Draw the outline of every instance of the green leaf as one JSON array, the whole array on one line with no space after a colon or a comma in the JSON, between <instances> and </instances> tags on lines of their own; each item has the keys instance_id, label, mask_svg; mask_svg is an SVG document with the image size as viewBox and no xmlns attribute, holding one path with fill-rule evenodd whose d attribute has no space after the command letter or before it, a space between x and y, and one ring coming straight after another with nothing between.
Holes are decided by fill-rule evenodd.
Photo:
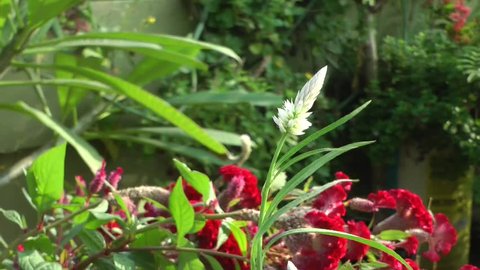
<instances>
[{"instance_id":1,"label":"green leaf","mask_svg":"<svg viewBox=\"0 0 480 270\"><path fill-rule=\"evenodd\" d=\"M184 237L193 227L195 217L194 214L194 210L187 198L184 192L181 178L179 178L169 197L169 206L170 212L175 222L177 230L177 246L182 246L187 243Z\"/></svg>"},{"instance_id":2,"label":"green leaf","mask_svg":"<svg viewBox=\"0 0 480 270\"><path fill-rule=\"evenodd\" d=\"M218 261L218 260L213 257L209 255L203 254L204 253L200 254L207 260L210 265L211 269L214 270L224 270L222 266Z\"/></svg>"},{"instance_id":3,"label":"green leaf","mask_svg":"<svg viewBox=\"0 0 480 270\"><path fill-rule=\"evenodd\" d=\"M206 268L205 267L198 257L199 256L195 253L187 252L181 252L178 259L178 270L203 270Z\"/></svg>"},{"instance_id":4,"label":"green leaf","mask_svg":"<svg viewBox=\"0 0 480 270\"><path fill-rule=\"evenodd\" d=\"M391 241L402 240L408 238L410 235L407 233L403 231L397 230L385 230L380 233L381 234L375 235L379 238L386 241Z\"/></svg>"},{"instance_id":5,"label":"green leaf","mask_svg":"<svg viewBox=\"0 0 480 270\"><path fill-rule=\"evenodd\" d=\"M5 109L22 113L30 116L37 120L43 124L57 133L71 145L72 145L80 156L85 162L88 166L92 172L96 172L101 165L102 158L92 146L82 138L74 133L70 130L57 122L44 113L30 106L23 102L18 102L14 104L4 104L0 103L0 109Z\"/></svg>"},{"instance_id":6,"label":"green leaf","mask_svg":"<svg viewBox=\"0 0 480 270\"><path fill-rule=\"evenodd\" d=\"M11 11L11 7L10 5L11 1L9 0L0 0L0 28L4 28L3 27Z\"/></svg>"},{"instance_id":7,"label":"green leaf","mask_svg":"<svg viewBox=\"0 0 480 270\"><path fill-rule=\"evenodd\" d=\"M194 222L194 224L192 228L189 232L190 233L196 233L203 229L206 223L206 221L205 217L200 215L196 215Z\"/></svg>"},{"instance_id":8,"label":"green leaf","mask_svg":"<svg viewBox=\"0 0 480 270\"><path fill-rule=\"evenodd\" d=\"M82 230L78 235L78 236L81 241L86 247L89 255L94 254L104 249L106 246L105 240L103 236L98 231L94 230Z\"/></svg>"},{"instance_id":9,"label":"green leaf","mask_svg":"<svg viewBox=\"0 0 480 270\"><path fill-rule=\"evenodd\" d=\"M243 256L246 256L248 247L247 238L245 232L232 221L230 224L229 228L236 241Z\"/></svg>"},{"instance_id":10,"label":"green leaf","mask_svg":"<svg viewBox=\"0 0 480 270\"><path fill-rule=\"evenodd\" d=\"M59 245L60 250L61 249L75 237L81 232L84 230L83 224L79 224L74 226L64 235Z\"/></svg>"},{"instance_id":11,"label":"green leaf","mask_svg":"<svg viewBox=\"0 0 480 270\"><path fill-rule=\"evenodd\" d=\"M75 36L70 36L55 40L49 40L29 47L33 48L38 47L59 46L57 45L77 41L81 41L85 42L89 40L112 40L150 43L159 45L163 48L167 48L171 50L181 51L183 54L185 49L203 49L216 51L232 58L241 63L241 60L239 56L229 48L209 43L199 41L192 39L175 36L143 33L123 32L112 32L108 33L100 32L95 33L93 32L88 33Z\"/></svg>"},{"instance_id":12,"label":"green leaf","mask_svg":"<svg viewBox=\"0 0 480 270\"><path fill-rule=\"evenodd\" d=\"M280 106L282 103L282 98L277 95L269 93L259 93L237 92L217 93L219 92L199 92L181 96L177 96L166 100L173 105L189 105L212 104L232 104L245 103L250 104L256 106Z\"/></svg>"},{"instance_id":13,"label":"green leaf","mask_svg":"<svg viewBox=\"0 0 480 270\"><path fill-rule=\"evenodd\" d=\"M24 216L19 214L17 211L13 210L5 210L1 208L0 207L0 211L4 216L5 218L13 222L19 226L22 230L26 229L27 227L26 221Z\"/></svg>"},{"instance_id":14,"label":"green leaf","mask_svg":"<svg viewBox=\"0 0 480 270\"><path fill-rule=\"evenodd\" d=\"M113 193L114 198L118 205L125 214L129 223L133 222L132 221L131 213L130 212L123 198L117 194L115 193Z\"/></svg>"},{"instance_id":15,"label":"green leaf","mask_svg":"<svg viewBox=\"0 0 480 270\"><path fill-rule=\"evenodd\" d=\"M171 233L163 229L158 228L158 229L149 230L135 235L136 239L129 245L132 247L142 247L155 246L159 246L163 240L165 240Z\"/></svg>"},{"instance_id":16,"label":"green leaf","mask_svg":"<svg viewBox=\"0 0 480 270\"><path fill-rule=\"evenodd\" d=\"M136 269L136 263L130 258L124 254L122 253L114 253L113 255L113 259L115 267L115 269L125 270L129 270Z\"/></svg>"},{"instance_id":17,"label":"green leaf","mask_svg":"<svg viewBox=\"0 0 480 270\"><path fill-rule=\"evenodd\" d=\"M26 250L26 251L18 253L18 263L20 267L20 269L27 270L62 270L62 266L60 264L52 262L46 262L39 252L35 250Z\"/></svg>"},{"instance_id":18,"label":"green leaf","mask_svg":"<svg viewBox=\"0 0 480 270\"><path fill-rule=\"evenodd\" d=\"M348 261L342 265L337 269L339 270L355 270L355 269L352 264Z\"/></svg>"},{"instance_id":19,"label":"green leaf","mask_svg":"<svg viewBox=\"0 0 480 270\"><path fill-rule=\"evenodd\" d=\"M94 230L105 224L109 223L109 222L114 220L120 223L124 221L118 216L107 213L94 212L90 214L90 218L86 221L85 226L84 224L85 229L92 230Z\"/></svg>"},{"instance_id":20,"label":"green leaf","mask_svg":"<svg viewBox=\"0 0 480 270\"><path fill-rule=\"evenodd\" d=\"M342 117L333 123L332 123L318 131L312 134L287 151L278 161L277 164L279 166L290 158L301 149L322 136L330 132L349 121L368 106L372 101L368 101L347 115Z\"/></svg>"},{"instance_id":21,"label":"green leaf","mask_svg":"<svg viewBox=\"0 0 480 270\"><path fill-rule=\"evenodd\" d=\"M38 27L44 23L60 14L65 11L77 5L84 0L28 0L28 7L29 23L30 27L34 28Z\"/></svg>"},{"instance_id":22,"label":"green leaf","mask_svg":"<svg viewBox=\"0 0 480 270\"><path fill-rule=\"evenodd\" d=\"M360 270L371 270L380 269L384 269L389 266L388 264L380 262L374 261L376 262L364 262L360 263Z\"/></svg>"},{"instance_id":23,"label":"green leaf","mask_svg":"<svg viewBox=\"0 0 480 270\"><path fill-rule=\"evenodd\" d=\"M31 238L24 243L25 250L36 250L40 252L45 253L49 255L54 256L55 250L55 246L50 239L50 238L45 235L40 235L33 238Z\"/></svg>"},{"instance_id":24,"label":"green leaf","mask_svg":"<svg viewBox=\"0 0 480 270\"><path fill-rule=\"evenodd\" d=\"M4 80L0 82L0 88L14 87L27 86L39 85L52 86L57 86L57 89L63 91L67 90L71 88L75 88L74 93L79 88L86 90L99 92L114 93L112 89L104 84L95 81L82 79L42 79L40 80L31 80L25 81L21 80L17 81L16 80L10 81ZM64 101L60 101L61 104Z\"/></svg>"},{"instance_id":25,"label":"green leaf","mask_svg":"<svg viewBox=\"0 0 480 270\"><path fill-rule=\"evenodd\" d=\"M119 93L124 95L137 102L141 105L150 110L179 128L196 140L211 150L218 154L227 155L228 151L225 147L210 136L199 126L189 118L162 99L135 85L119 78L114 77L105 73L91 69L78 67L64 66L38 65L22 64L17 63L15 66L27 67L49 68L65 70L98 81L107 85L114 89Z\"/></svg>"},{"instance_id":26,"label":"green leaf","mask_svg":"<svg viewBox=\"0 0 480 270\"><path fill-rule=\"evenodd\" d=\"M53 204L61 198L64 191L63 185L64 183L64 164L65 160L66 144L62 144L51 149L44 153L34 161L27 174L27 188L29 193L39 212L43 213L51 208Z\"/></svg>"},{"instance_id":27,"label":"green leaf","mask_svg":"<svg viewBox=\"0 0 480 270\"><path fill-rule=\"evenodd\" d=\"M301 228L299 229L293 229L276 235L265 245L264 250L268 250L274 244L279 240L287 236L296 234L307 233L316 233L324 235L337 237L342 238L360 243L376 249L385 253L393 257L405 266L409 270L413 270L409 264L399 255L394 251L383 245L372 240L363 238L358 236L343 232L336 231L332 230L315 228Z\"/></svg>"},{"instance_id":28,"label":"green leaf","mask_svg":"<svg viewBox=\"0 0 480 270\"><path fill-rule=\"evenodd\" d=\"M207 175L197 171L193 171L185 164L175 159L174 158L174 163L176 167L182 176L195 190L201 194L204 202L208 205L211 201L215 199L215 195L212 183Z\"/></svg>"}]
</instances>

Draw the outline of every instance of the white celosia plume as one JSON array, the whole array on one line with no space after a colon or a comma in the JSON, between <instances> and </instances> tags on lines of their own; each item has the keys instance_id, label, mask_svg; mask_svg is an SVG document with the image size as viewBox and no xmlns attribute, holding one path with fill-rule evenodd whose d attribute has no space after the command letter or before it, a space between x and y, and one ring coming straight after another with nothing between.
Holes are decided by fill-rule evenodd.
<instances>
[{"instance_id":1,"label":"white celosia plume","mask_svg":"<svg viewBox=\"0 0 480 270\"><path fill-rule=\"evenodd\" d=\"M278 108L278 115L273 117L274 122L276 123L282 133L286 133L298 136L303 135L305 130L309 128L312 124L306 119L312 114L309 111L312 107L320 92L324 83L325 78L327 71L327 66L325 66L316 73L303 87L298 93L293 104L291 100L286 100L282 108Z\"/></svg>"}]
</instances>

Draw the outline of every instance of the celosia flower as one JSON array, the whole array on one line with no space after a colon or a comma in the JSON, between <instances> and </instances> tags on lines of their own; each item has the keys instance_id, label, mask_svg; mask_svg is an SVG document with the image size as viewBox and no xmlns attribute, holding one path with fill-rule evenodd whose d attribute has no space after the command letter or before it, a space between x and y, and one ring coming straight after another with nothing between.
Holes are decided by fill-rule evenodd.
<instances>
[{"instance_id":1,"label":"celosia flower","mask_svg":"<svg viewBox=\"0 0 480 270\"><path fill-rule=\"evenodd\" d=\"M429 247L428 251L424 252L422 255L429 260L433 262L437 262L441 259L439 254L446 255L450 252L452 247L456 244L457 238L457 234L455 229L450 223L447 217L443 214L440 213L435 215L435 224L433 232L428 242L429 243Z\"/></svg>"},{"instance_id":2,"label":"celosia flower","mask_svg":"<svg viewBox=\"0 0 480 270\"><path fill-rule=\"evenodd\" d=\"M396 201L396 213L385 219L374 227L373 232L376 234L384 230L394 229L396 230L421 229L429 233L431 233L433 229L433 222L432 217L419 196L407 190L401 189L395 189L388 192Z\"/></svg>"},{"instance_id":3,"label":"celosia flower","mask_svg":"<svg viewBox=\"0 0 480 270\"><path fill-rule=\"evenodd\" d=\"M393 209L396 207L396 203L395 199L389 192L382 190L381 190L376 193L371 193L368 195L368 199L372 201L374 203L374 207L377 209L384 208Z\"/></svg>"},{"instance_id":4,"label":"celosia flower","mask_svg":"<svg viewBox=\"0 0 480 270\"><path fill-rule=\"evenodd\" d=\"M344 259L354 262L361 260L365 256L368 251L369 247L368 246L354 241L348 240L347 243L347 251ZM361 221L359 222L352 221L348 221L345 227L345 232L362 237L366 239L370 239L371 235L370 231L365 223Z\"/></svg>"},{"instance_id":5,"label":"celosia flower","mask_svg":"<svg viewBox=\"0 0 480 270\"><path fill-rule=\"evenodd\" d=\"M395 258L383 252L380 258L380 261L389 265L389 268L383 268L381 269L396 270L407 270L407 268ZM405 260L410 266L413 270L420 270L419 266L412 260L407 258Z\"/></svg>"},{"instance_id":6,"label":"celosia flower","mask_svg":"<svg viewBox=\"0 0 480 270\"><path fill-rule=\"evenodd\" d=\"M227 191L229 190L234 193L240 191L238 197L234 197L228 198L231 200L236 199L240 199L239 206L245 208L257 208L261 203L261 196L260 192L258 188L258 181L255 175L252 174L249 170L232 165L227 165L220 168L220 173L223 177L224 181L227 182Z\"/></svg>"},{"instance_id":7,"label":"celosia flower","mask_svg":"<svg viewBox=\"0 0 480 270\"><path fill-rule=\"evenodd\" d=\"M477 267L469 264L463 266L458 270L480 270L480 268Z\"/></svg>"},{"instance_id":8,"label":"celosia flower","mask_svg":"<svg viewBox=\"0 0 480 270\"><path fill-rule=\"evenodd\" d=\"M107 175L105 169L106 163L104 159L101 166L101 167L96 173L94 178L90 184L89 189L90 194L92 194L100 192L107 178Z\"/></svg>"},{"instance_id":9,"label":"celosia flower","mask_svg":"<svg viewBox=\"0 0 480 270\"><path fill-rule=\"evenodd\" d=\"M17 246L17 251L21 253L25 251L24 245L20 244L18 245Z\"/></svg>"},{"instance_id":10,"label":"celosia flower","mask_svg":"<svg viewBox=\"0 0 480 270\"><path fill-rule=\"evenodd\" d=\"M350 179L350 177L348 175L341 171L339 171L335 173L335 179L338 180L343 180ZM341 183L341 184L346 192L349 192L351 190L352 182L343 182L345 183Z\"/></svg>"},{"instance_id":11,"label":"celosia flower","mask_svg":"<svg viewBox=\"0 0 480 270\"><path fill-rule=\"evenodd\" d=\"M85 196L86 182L83 178L82 176L76 176L75 179L76 182L75 191L76 196Z\"/></svg>"},{"instance_id":12,"label":"celosia flower","mask_svg":"<svg viewBox=\"0 0 480 270\"><path fill-rule=\"evenodd\" d=\"M117 167L117 169L116 170L111 172L108 178L108 181L112 187L116 189L118 188L118 184L122 178L123 170L121 167Z\"/></svg>"},{"instance_id":13,"label":"celosia flower","mask_svg":"<svg viewBox=\"0 0 480 270\"><path fill-rule=\"evenodd\" d=\"M183 189L186 196L189 201L202 201L202 195L193 188L188 182L183 179L182 182ZM170 191L172 191L176 183L174 182L170 184L167 189Z\"/></svg>"},{"instance_id":14,"label":"celosia flower","mask_svg":"<svg viewBox=\"0 0 480 270\"><path fill-rule=\"evenodd\" d=\"M341 258L345 256L347 249L347 239L316 234L311 236L311 240L310 243L303 243L298 252L293 255L293 263L297 266L299 270L314 270L318 269L327 270L334 270L338 268ZM305 215L305 219L311 227L318 228L329 229L344 232L344 224L343 219L338 216L329 217L323 213L317 210L313 210Z\"/></svg>"},{"instance_id":15,"label":"celosia flower","mask_svg":"<svg viewBox=\"0 0 480 270\"><path fill-rule=\"evenodd\" d=\"M419 242L416 237L412 236L398 243L394 244L394 247L397 248L401 248L405 250L408 255L415 255L417 252L419 244Z\"/></svg>"},{"instance_id":16,"label":"celosia flower","mask_svg":"<svg viewBox=\"0 0 480 270\"><path fill-rule=\"evenodd\" d=\"M345 216L346 210L343 201L347 198L347 194L344 189L341 185L336 185L331 187L319 194L317 198L313 202L311 206L317 209L324 213L328 216Z\"/></svg>"},{"instance_id":17,"label":"celosia flower","mask_svg":"<svg viewBox=\"0 0 480 270\"><path fill-rule=\"evenodd\" d=\"M327 70L326 65L316 73L303 87L298 93L294 102L287 100L284 103L283 107L278 109L278 115L273 117L274 122L276 123L282 133L299 136L304 134L304 131L312 125L307 119L311 114L310 110L318 96L323 85Z\"/></svg>"}]
</instances>

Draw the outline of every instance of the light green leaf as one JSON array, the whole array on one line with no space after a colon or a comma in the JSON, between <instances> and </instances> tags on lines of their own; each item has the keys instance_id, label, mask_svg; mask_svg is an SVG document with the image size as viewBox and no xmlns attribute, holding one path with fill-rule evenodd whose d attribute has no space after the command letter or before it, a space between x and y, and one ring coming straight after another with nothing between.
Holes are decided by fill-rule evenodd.
<instances>
[{"instance_id":1,"label":"light green leaf","mask_svg":"<svg viewBox=\"0 0 480 270\"><path fill-rule=\"evenodd\" d=\"M195 218L193 227L192 228L189 232L190 233L196 233L203 229L206 223L206 221L205 217L201 216L202 215L197 215Z\"/></svg>"},{"instance_id":2,"label":"light green leaf","mask_svg":"<svg viewBox=\"0 0 480 270\"><path fill-rule=\"evenodd\" d=\"M385 230L378 234L377 237L383 240L388 241L402 240L408 238L410 235L407 233L403 231L397 230Z\"/></svg>"},{"instance_id":3,"label":"light green leaf","mask_svg":"<svg viewBox=\"0 0 480 270\"><path fill-rule=\"evenodd\" d=\"M104 84L95 81L82 79L43 79L39 80L35 80L21 81L23 80L15 81L8 81L6 80L0 81L0 88L14 87L25 86L41 85L50 86L57 86L59 90L66 90L71 87L75 88L79 88L87 90L101 92L114 93L112 89Z\"/></svg>"},{"instance_id":4,"label":"light green leaf","mask_svg":"<svg viewBox=\"0 0 480 270\"><path fill-rule=\"evenodd\" d=\"M211 201L215 199L215 195L212 184L208 176L202 173L197 171L193 171L185 164L175 159L174 158L174 163L177 169L185 180L198 192L202 195L203 201L208 205Z\"/></svg>"},{"instance_id":5,"label":"light green leaf","mask_svg":"<svg viewBox=\"0 0 480 270\"><path fill-rule=\"evenodd\" d=\"M137 269L135 261L134 261L123 253L114 253L113 258L115 269L124 270L130 270Z\"/></svg>"},{"instance_id":6,"label":"light green leaf","mask_svg":"<svg viewBox=\"0 0 480 270\"><path fill-rule=\"evenodd\" d=\"M162 99L133 84L102 72L87 68L64 66L38 65L21 64L16 63L15 66L28 67L48 68L59 69L71 72L98 81L107 85L114 89L119 93L124 95L137 102L141 105L150 110L179 128L196 140L216 153L223 155L227 155L228 151L225 147L210 136L199 126L189 118Z\"/></svg>"},{"instance_id":7,"label":"light green leaf","mask_svg":"<svg viewBox=\"0 0 480 270\"><path fill-rule=\"evenodd\" d=\"M49 20L53 18L72 7L82 2L84 0L28 0L28 5L29 23L30 27L34 28L38 27Z\"/></svg>"},{"instance_id":8,"label":"light green leaf","mask_svg":"<svg viewBox=\"0 0 480 270\"><path fill-rule=\"evenodd\" d=\"M128 208L123 198L117 194L115 193L113 193L114 198L118 205L125 214L129 223L133 222L132 221L131 213Z\"/></svg>"},{"instance_id":9,"label":"light green leaf","mask_svg":"<svg viewBox=\"0 0 480 270\"><path fill-rule=\"evenodd\" d=\"M24 244L25 250L36 250L43 253L47 254L51 256L54 256L55 251L55 247L50 238L45 235L38 235L38 236L28 239Z\"/></svg>"},{"instance_id":10,"label":"light green leaf","mask_svg":"<svg viewBox=\"0 0 480 270\"><path fill-rule=\"evenodd\" d=\"M205 267L198 257L199 256L195 253L185 252L181 252L178 259L178 270L205 270Z\"/></svg>"},{"instance_id":11,"label":"light green leaf","mask_svg":"<svg viewBox=\"0 0 480 270\"><path fill-rule=\"evenodd\" d=\"M278 241L283 238L290 235L306 233L316 233L324 235L337 237L347 239L358 243L363 244L376 249L385 253L393 257L401 263L409 270L413 270L409 264L399 255L396 252L385 246L372 240L363 238L352 234L332 230L315 228L302 228L298 229L293 229L279 234L273 237L265 246L264 250L267 250Z\"/></svg>"},{"instance_id":12,"label":"light green leaf","mask_svg":"<svg viewBox=\"0 0 480 270\"><path fill-rule=\"evenodd\" d=\"M256 106L280 106L282 103L282 98L277 95L269 93L259 93L237 92L217 93L219 92L199 92L181 96L176 96L172 98L166 100L173 105L188 105L211 104L232 104L245 103L250 104Z\"/></svg>"},{"instance_id":13,"label":"light green leaf","mask_svg":"<svg viewBox=\"0 0 480 270\"><path fill-rule=\"evenodd\" d=\"M13 222L19 226L22 230L27 228L27 226L26 221L24 216L19 214L17 211L13 210L5 210L1 208L0 207L0 211L4 216L5 218Z\"/></svg>"},{"instance_id":14,"label":"light green leaf","mask_svg":"<svg viewBox=\"0 0 480 270\"><path fill-rule=\"evenodd\" d=\"M137 233L135 237L136 239L129 245L132 247L142 247L155 246L159 246L163 240L171 234L171 233L165 230L158 228L160 229L155 229L146 231L138 234Z\"/></svg>"},{"instance_id":15,"label":"light green leaf","mask_svg":"<svg viewBox=\"0 0 480 270\"><path fill-rule=\"evenodd\" d=\"M337 269L339 270L355 270L355 269L352 264L348 261L342 265Z\"/></svg>"},{"instance_id":16,"label":"light green leaf","mask_svg":"<svg viewBox=\"0 0 480 270\"><path fill-rule=\"evenodd\" d=\"M222 266L218 261L218 260L213 257L209 255L203 254L204 253L200 254L207 260L210 265L211 269L214 270L224 270Z\"/></svg>"},{"instance_id":17,"label":"light green leaf","mask_svg":"<svg viewBox=\"0 0 480 270\"><path fill-rule=\"evenodd\" d=\"M64 183L64 164L65 160L66 144L62 144L47 151L37 158L33 163L27 174L27 188L29 193L39 212L43 213L50 209L54 203L60 199L64 191L63 185Z\"/></svg>"},{"instance_id":18,"label":"light green leaf","mask_svg":"<svg viewBox=\"0 0 480 270\"><path fill-rule=\"evenodd\" d=\"M60 264L52 262L46 262L43 257L42 257L38 251L34 250L30 251L28 250L17 254L19 255L18 256L18 263L21 269L26 270L62 270L62 266Z\"/></svg>"},{"instance_id":19,"label":"light green leaf","mask_svg":"<svg viewBox=\"0 0 480 270\"><path fill-rule=\"evenodd\" d=\"M0 109L5 109L22 113L30 116L34 118L43 124L57 133L71 145L72 145L88 166L92 172L96 172L101 165L102 158L92 146L82 138L54 120L44 113L30 106L23 102L18 102L14 104L4 104L0 103Z\"/></svg>"},{"instance_id":20,"label":"light green leaf","mask_svg":"<svg viewBox=\"0 0 480 270\"><path fill-rule=\"evenodd\" d=\"M360 263L360 270L368 270L383 269L387 268L389 266L388 264L376 261L374 262L364 262Z\"/></svg>"},{"instance_id":21,"label":"light green leaf","mask_svg":"<svg viewBox=\"0 0 480 270\"><path fill-rule=\"evenodd\" d=\"M246 256L248 247L247 238L245 232L239 227L234 223L236 222L231 221L230 224L229 228L236 241L243 256Z\"/></svg>"},{"instance_id":22,"label":"light green leaf","mask_svg":"<svg viewBox=\"0 0 480 270\"><path fill-rule=\"evenodd\" d=\"M86 247L87 250L90 255L98 252L104 249L106 246L105 240L103 236L98 231L94 230L82 230L78 235L78 236L81 241Z\"/></svg>"},{"instance_id":23,"label":"light green leaf","mask_svg":"<svg viewBox=\"0 0 480 270\"><path fill-rule=\"evenodd\" d=\"M194 214L194 210L187 198L184 192L183 187L182 180L183 179L179 178L169 197L169 208L177 229L177 245L182 246L186 244L186 241L184 237L193 227L195 218Z\"/></svg>"}]
</instances>

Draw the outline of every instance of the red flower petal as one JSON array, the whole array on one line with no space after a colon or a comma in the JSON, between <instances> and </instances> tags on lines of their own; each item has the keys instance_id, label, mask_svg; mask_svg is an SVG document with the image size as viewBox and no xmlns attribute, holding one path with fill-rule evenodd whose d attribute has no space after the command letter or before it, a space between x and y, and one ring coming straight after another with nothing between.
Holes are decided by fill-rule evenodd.
<instances>
[{"instance_id":1,"label":"red flower petal","mask_svg":"<svg viewBox=\"0 0 480 270\"><path fill-rule=\"evenodd\" d=\"M324 213L328 216L345 216L346 210L343 201L348 197L344 189L341 185L336 185L332 187L319 194L319 196L313 201L312 206L317 209Z\"/></svg>"},{"instance_id":2,"label":"red flower petal","mask_svg":"<svg viewBox=\"0 0 480 270\"><path fill-rule=\"evenodd\" d=\"M445 255L450 253L452 247L456 244L457 240L457 234L455 229L450 223L447 217L443 214L440 213L435 215L435 226L433 232L429 241L429 250L422 255L434 263L440 260L440 254Z\"/></svg>"},{"instance_id":3,"label":"red flower petal","mask_svg":"<svg viewBox=\"0 0 480 270\"><path fill-rule=\"evenodd\" d=\"M361 260L365 256L368 251L369 247L365 245L353 241L347 240L347 252L344 259L354 262ZM370 231L365 223L361 221L359 222L352 221L348 221L345 232L352 234L368 239L370 239L371 235Z\"/></svg>"}]
</instances>

